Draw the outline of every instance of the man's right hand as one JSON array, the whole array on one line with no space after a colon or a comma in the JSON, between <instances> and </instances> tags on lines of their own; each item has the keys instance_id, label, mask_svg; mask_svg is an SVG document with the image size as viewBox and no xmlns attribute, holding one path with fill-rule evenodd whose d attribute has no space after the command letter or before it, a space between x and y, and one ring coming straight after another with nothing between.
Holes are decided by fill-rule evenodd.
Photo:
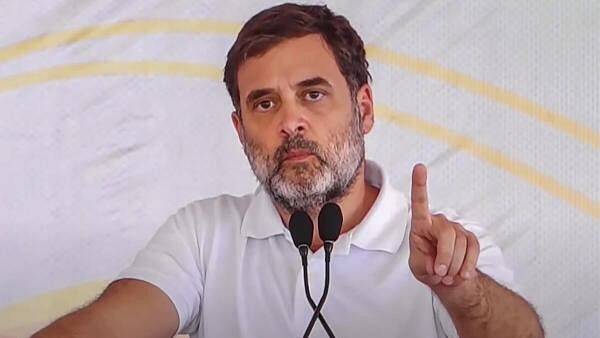
<instances>
[{"instance_id":1,"label":"man's right hand","mask_svg":"<svg viewBox=\"0 0 600 338\"><path fill-rule=\"evenodd\" d=\"M154 285L143 281L132 279L123 279L111 283L96 301L85 307L59 319L32 336L32 338L66 338L121 337L125 338L138 337L153 337L162 338L174 336L179 324L178 314L175 307L166 294Z\"/></svg>"}]
</instances>

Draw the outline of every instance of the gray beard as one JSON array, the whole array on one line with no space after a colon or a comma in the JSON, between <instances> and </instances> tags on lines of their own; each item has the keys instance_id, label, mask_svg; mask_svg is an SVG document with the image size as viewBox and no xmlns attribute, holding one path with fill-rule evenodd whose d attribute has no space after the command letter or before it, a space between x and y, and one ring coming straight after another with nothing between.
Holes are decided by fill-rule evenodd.
<instances>
[{"instance_id":1,"label":"gray beard","mask_svg":"<svg viewBox=\"0 0 600 338\"><path fill-rule=\"evenodd\" d=\"M349 192L352 186L353 186L360 171L360 166L363 162L362 158L353 171L346 171L346 176L336 175L325 175L310 182L304 190L296 185L290 186L284 182L274 182L270 185L263 185L273 201L288 212L292 213L297 210L303 210L309 212L317 212L326 202L338 202L344 198Z\"/></svg>"},{"instance_id":2,"label":"gray beard","mask_svg":"<svg viewBox=\"0 0 600 338\"><path fill-rule=\"evenodd\" d=\"M244 150L253 171L258 180L275 204L291 213L297 210L312 211L318 211L322 205L328 202L338 202L346 196L356 181L365 157L364 140L361 132L362 126L358 112L355 107L353 117L345 133L333 136L331 145L328 149L324 149L315 142L298 135L294 135L278 148L272 158L264 153L255 143L246 139ZM285 167L284 158L288 152L296 149L302 149L310 151L316 157L305 163L296 164L292 167Z\"/></svg>"}]
</instances>

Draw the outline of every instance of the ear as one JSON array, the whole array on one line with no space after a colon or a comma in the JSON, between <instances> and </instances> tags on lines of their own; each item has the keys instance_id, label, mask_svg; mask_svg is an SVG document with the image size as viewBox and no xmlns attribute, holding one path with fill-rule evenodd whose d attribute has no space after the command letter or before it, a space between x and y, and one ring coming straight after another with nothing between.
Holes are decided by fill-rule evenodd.
<instances>
[{"instance_id":1,"label":"ear","mask_svg":"<svg viewBox=\"0 0 600 338\"><path fill-rule=\"evenodd\" d=\"M238 137L239 140L242 145L244 144L244 134L242 122L241 117L238 112L234 111L231 113L231 117L232 123L237 133Z\"/></svg>"},{"instance_id":2,"label":"ear","mask_svg":"<svg viewBox=\"0 0 600 338\"><path fill-rule=\"evenodd\" d=\"M368 134L372 130L374 123L374 114L373 101L372 90L369 84L365 84L357 91L356 101L359 107L362 121L363 130L363 134Z\"/></svg>"}]
</instances>

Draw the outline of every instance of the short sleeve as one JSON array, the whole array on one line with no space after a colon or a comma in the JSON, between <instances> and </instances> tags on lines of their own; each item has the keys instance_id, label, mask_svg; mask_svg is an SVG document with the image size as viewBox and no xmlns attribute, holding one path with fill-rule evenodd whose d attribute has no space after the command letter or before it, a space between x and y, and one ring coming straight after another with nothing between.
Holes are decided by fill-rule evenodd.
<instances>
[{"instance_id":1,"label":"short sleeve","mask_svg":"<svg viewBox=\"0 0 600 338\"><path fill-rule=\"evenodd\" d=\"M154 285L160 289L168 296L178 312L179 320L178 333L186 334L196 331L199 325L201 301L203 294L203 279L200 270L199 253L193 224L189 224L181 214L186 209L182 209L178 215L171 216L159 229L146 246L139 252L130 266L119 274L118 279L130 278L145 281Z\"/></svg>"},{"instance_id":2,"label":"short sleeve","mask_svg":"<svg viewBox=\"0 0 600 338\"><path fill-rule=\"evenodd\" d=\"M443 209L436 213L440 213L450 220L459 223L467 230L472 232L477 236L480 246L480 252L477 264L477 269L486 274L500 284L512 290L516 289L513 271L507 267L501 250L494 242L492 237L483 227L479 226L472 222L460 219L454 210L448 209ZM458 334L449 314L437 296L433 294L433 304L436 320L436 326L438 330L438 337L444 337L459 338Z\"/></svg>"}]
</instances>

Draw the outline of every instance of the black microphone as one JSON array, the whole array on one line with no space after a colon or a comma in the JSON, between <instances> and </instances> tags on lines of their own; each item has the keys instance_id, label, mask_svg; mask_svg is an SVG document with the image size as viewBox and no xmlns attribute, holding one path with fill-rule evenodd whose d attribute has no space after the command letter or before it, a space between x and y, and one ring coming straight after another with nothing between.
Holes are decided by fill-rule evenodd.
<instances>
[{"instance_id":1,"label":"black microphone","mask_svg":"<svg viewBox=\"0 0 600 338\"><path fill-rule=\"evenodd\" d=\"M330 271L330 263L331 253L333 249L333 244L338 238L340 234L343 221L343 216L340 207L334 203L327 203L322 208L318 216L319 228L319 236L324 243L325 259L325 285L323 293L306 330L303 337L308 338L318 317L321 316L320 312L323 306L327 296L329 287Z\"/></svg>"},{"instance_id":2,"label":"black microphone","mask_svg":"<svg viewBox=\"0 0 600 338\"><path fill-rule=\"evenodd\" d=\"M312 242L312 238L314 229L313 223L309 215L303 211L297 211L292 214L289 223L289 228L294 244L298 249L301 255L303 271L305 293L313 311L316 309L316 305L311 296L308 281L307 258L308 250ZM318 318L327 333L329 337L335 337L323 316L319 312Z\"/></svg>"},{"instance_id":3,"label":"black microphone","mask_svg":"<svg viewBox=\"0 0 600 338\"><path fill-rule=\"evenodd\" d=\"M334 203L328 203L323 206L318 216L319 228L319 237L324 241L325 257L327 263L329 263L331 253L333 248L333 244L338 238L340 234L343 221L343 216L340 207Z\"/></svg>"}]
</instances>

